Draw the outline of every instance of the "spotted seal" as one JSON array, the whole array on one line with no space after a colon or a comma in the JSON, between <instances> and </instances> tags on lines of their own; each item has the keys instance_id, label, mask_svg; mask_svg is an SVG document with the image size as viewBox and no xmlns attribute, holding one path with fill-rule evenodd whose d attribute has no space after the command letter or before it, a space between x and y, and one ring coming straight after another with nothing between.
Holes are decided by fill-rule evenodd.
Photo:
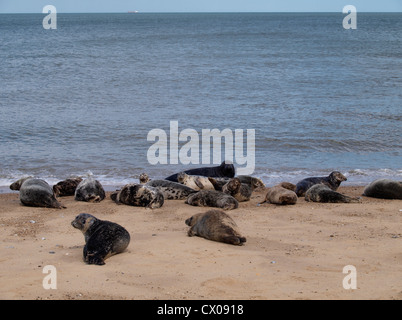
<instances>
[{"instance_id":1,"label":"spotted seal","mask_svg":"<svg viewBox=\"0 0 402 320\"><path fill-rule=\"evenodd\" d=\"M113 255L121 253L127 248L130 242L130 234L125 228L115 223L98 219L92 215L85 213L80 213L70 224L75 228L81 230L84 235L85 241L85 245L83 251L83 259L87 264L104 265L106 259Z\"/></svg>"},{"instance_id":2,"label":"spotted seal","mask_svg":"<svg viewBox=\"0 0 402 320\"><path fill-rule=\"evenodd\" d=\"M76 189L75 194L75 201L95 202L99 202L103 200L105 198L106 194L104 189L100 182L92 177L88 177L88 178L80 182Z\"/></svg>"},{"instance_id":3,"label":"spotted seal","mask_svg":"<svg viewBox=\"0 0 402 320\"><path fill-rule=\"evenodd\" d=\"M306 191L314 185L318 184L322 184L326 185L334 191L336 191L340 185L342 181L347 181L347 179L343 174L338 171L334 171L327 177L312 177L304 179L300 181L296 184L296 189L295 191L298 196L301 197L305 195Z\"/></svg>"},{"instance_id":4,"label":"spotted seal","mask_svg":"<svg viewBox=\"0 0 402 320\"><path fill-rule=\"evenodd\" d=\"M19 190L19 198L21 203L26 206L37 207L56 208L58 209L65 208L61 203L57 201L52 188L47 182L41 179L34 178L30 177L26 177L19 180L10 185L10 190Z\"/></svg>"},{"instance_id":5,"label":"spotted seal","mask_svg":"<svg viewBox=\"0 0 402 320\"><path fill-rule=\"evenodd\" d=\"M297 203L298 198L295 192L286 188L282 187L282 184L269 188L268 187L267 193L265 199L266 200L258 205L260 205L265 203L269 203L279 205L293 205Z\"/></svg>"},{"instance_id":6,"label":"spotted seal","mask_svg":"<svg viewBox=\"0 0 402 320\"><path fill-rule=\"evenodd\" d=\"M215 190L214 186L207 177L191 175L184 173L186 172L182 172L177 175L177 179L179 183L191 188L191 189L196 190Z\"/></svg>"},{"instance_id":7,"label":"spotted seal","mask_svg":"<svg viewBox=\"0 0 402 320\"><path fill-rule=\"evenodd\" d=\"M151 181L149 175L145 173L141 173L143 174L140 174L139 179L140 184L145 184L150 181Z\"/></svg>"},{"instance_id":8,"label":"spotted seal","mask_svg":"<svg viewBox=\"0 0 402 320\"><path fill-rule=\"evenodd\" d=\"M354 198L346 196L340 193L333 190L326 185L322 184L316 184L307 190L305 197L306 201L326 203L356 203L360 202L360 198Z\"/></svg>"},{"instance_id":9,"label":"spotted seal","mask_svg":"<svg viewBox=\"0 0 402 320\"><path fill-rule=\"evenodd\" d=\"M188 218L185 222L190 228L188 231L188 236L198 236L210 240L236 245L242 245L246 242L246 238L242 236L238 229L238 227L232 218L224 212L219 210L211 210L204 213L200 213Z\"/></svg>"},{"instance_id":10,"label":"spotted seal","mask_svg":"<svg viewBox=\"0 0 402 320\"><path fill-rule=\"evenodd\" d=\"M162 207L164 203L164 197L163 193L156 188L147 185L139 184L128 184L124 186L123 185L122 189L111 194L111 199L118 204L123 204L133 206L145 207L153 209Z\"/></svg>"},{"instance_id":11,"label":"spotted seal","mask_svg":"<svg viewBox=\"0 0 402 320\"><path fill-rule=\"evenodd\" d=\"M251 197L253 190L253 188L249 185L241 182L239 178L233 178L226 184L222 187L222 192L230 195L240 202L249 201Z\"/></svg>"},{"instance_id":12,"label":"spotted seal","mask_svg":"<svg viewBox=\"0 0 402 320\"><path fill-rule=\"evenodd\" d=\"M186 199L189 195L198 192L187 186L180 183L178 183L166 180L152 180L148 182L145 185L153 187L159 190L164 196L165 200L181 200Z\"/></svg>"},{"instance_id":13,"label":"spotted seal","mask_svg":"<svg viewBox=\"0 0 402 320\"><path fill-rule=\"evenodd\" d=\"M201 168L191 169L184 171L186 173L190 175L194 175L208 177L224 177L233 178L235 175L235 168L233 164L226 161L224 161L220 166L212 167L207 167ZM171 181L178 182L178 181L177 177L178 173L176 173L164 179Z\"/></svg>"},{"instance_id":14,"label":"spotted seal","mask_svg":"<svg viewBox=\"0 0 402 320\"><path fill-rule=\"evenodd\" d=\"M75 191L80 182L82 182L82 178L76 177L78 178L70 178L59 182L55 185L53 186L53 190L57 198L58 197L71 196L75 195Z\"/></svg>"},{"instance_id":15,"label":"spotted seal","mask_svg":"<svg viewBox=\"0 0 402 320\"><path fill-rule=\"evenodd\" d=\"M369 197L385 199L397 199L402 200L402 181L396 181L389 179L378 179L369 184L365 189L363 195Z\"/></svg>"},{"instance_id":16,"label":"spotted seal","mask_svg":"<svg viewBox=\"0 0 402 320\"><path fill-rule=\"evenodd\" d=\"M230 210L238 208L239 205L237 200L231 196L222 192L214 190L201 190L193 194L189 195L185 203L195 206L208 207L215 207L220 208L226 210Z\"/></svg>"}]
</instances>

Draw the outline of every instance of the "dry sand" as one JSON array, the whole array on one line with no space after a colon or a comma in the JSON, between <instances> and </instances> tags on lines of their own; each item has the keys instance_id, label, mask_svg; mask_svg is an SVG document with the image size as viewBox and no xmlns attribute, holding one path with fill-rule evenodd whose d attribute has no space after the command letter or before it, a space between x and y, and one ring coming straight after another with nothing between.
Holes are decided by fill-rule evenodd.
<instances>
[{"instance_id":1,"label":"dry sand","mask_svg":"<svg viewBox=\"0 0 402 320\"><path fill-rule=\"evenodd\" d=\"M244 299L402 299L402 201L373 199L362 197L361 204L325 204L309 203L300 198L296 205L283 207L269 204L257 206L264 198L265 192L254 193L250 202L240 204L240 208L227 212L234 218L248 243L240 247L187 236L187 227L183 221L192 215L209 209L189 206L182 201L166 201L162 208L153 210L114 204L109 198L97 204L77 202L71 197L61 198L61 202L68 208L63 210L25 207L19 203L18 194L0 194L1 255L0 260L0 299ZM125 227L131 234L131 242L126 252L107 259L104 266L86 265L82 259L84 238L81 232L71 226L71 221L81 212L91 213L100 219L116 222ZM354 265L357 271L357 290L347 290L343 289L343 268L347 265ZM44 290L42 283L45 276L42 269L47 265L54 265L57 271L57 289ZM340 187L339 192L353 196L361 196L363 187Z\"/></svg>"}]
</instances>

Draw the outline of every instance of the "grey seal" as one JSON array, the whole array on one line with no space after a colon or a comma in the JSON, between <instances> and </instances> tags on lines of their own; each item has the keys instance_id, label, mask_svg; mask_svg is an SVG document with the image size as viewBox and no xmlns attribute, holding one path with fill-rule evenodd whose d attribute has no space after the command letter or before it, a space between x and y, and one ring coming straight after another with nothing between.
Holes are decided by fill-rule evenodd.
<instances>
[{"instance_id":1,"label":"grey seal","mask_svg":"<svg viewBox=\"0 0 402 320\"><path fill-rule=\"evenodd\" d=\"M151 180L148 174L144 173L143 173L141 174L140 174L139 178L139 182L142 184L144 184L150 181L151 181Z\"/></svg>"},{"instance_id":2,"label":"grey seal","mask_svg":"<svg viewBox=\"0 0 402 320\"><path fill-rule=\"evenodd\" d=\"M308 189L305 195L305 199L306 201L326 203L356 203L360 202L360 198L355 198L349 197L333 190L326 185L322 184L317 184Z\"/></svg>"},{"instance_id":3,"label":"grey seal","mask_svg":"<svg viewBox=\"0 0 402 320\"><path fill-rule=\"evenodd\" d=\"M10 190L19 190L19 198L21 203L26 206L37 207L56 208L58 209L65 208L61 203L57 201L52 188L47 182L41 179L27 177L19 180L10 185Z\"/></svg>"},{"instance_id":4,"label":"grey seal","mask_svg":"<svg viewBox=\"0 0 402 320\"><path fill-rule=\"evenodd\" d=\"M230 210L238 208L239 205L237 200L231 196L222 192L214 190L201 190L193 194L189 195L185 203L195 206L208 207L215 207L220 208L226 210Z\"/></svg>"},{"instance_id":5,"label":"grey seal","mask_svg":"<svg viewBox=\"0 0 402 320\"><path fill-rule=\"evenodd\" d=\"M335 191L339 188L341 182L346 181L347 181L347 179L343 174L338 171L333 171L329 176L325 177L312 177L304 179L300 181L296 184L296 194L300 197L304 196L308 189L317 184L324 184L328 186L330 188Z\"/></svg>"},{"instance_id":6,"label":"grey seal","mask_svg":"<svg viewBox=\"0 0 402 320\"><path fill-rule=\"evenodd\" d=\"M113 255L123 252L128 246L130 242L130 234L125 228L115 223L98 219L92 215L85 213L80 213L70 224L75 228L81 230L85 238L85 245L83 251L83 258L86 263L90 264L101 265L105 264L104 260Z\"/></svg>"},{"instance_id":7,"label":"grey seal","mask_svg":"<svg viewBox=\"0 0 402 320\"><path fill-rule=\"evenodd\" d=\"M280 205L293 205L297 203L298 198L295 192L286 188L282 187L282 184L269 188L268 187L267 193L265 199L265 201L259 204L268 203Z\"/></svg>"},{"instance_id":8,"label":"grey seal","mask_svg":"<svg viewBox=\"0 0 402 320\"><path fill-rule=\"evenodd\" d=\"M190 175L184 172L182 172L177 175L177 178L178 182L194 190L215 190L214 186L207 177L201 176Z\"/></svg>"},{"instance_id":9,"label":"grey seal","mask_svg":"<svg viewBox=\"0 0 402 320\"><path fill-rule=\"evenodd\" d=\"M162 207L164 203L164 197L163 193L156 188L147 185L141 184L128 184L124 186L123 185L122 189L111 194L111 199L118 204L123 204L133 206L145 207L153 209Z\"/></svg>"},{"instance_id":10,"label":"grey seal","mask_svg":"<svg viewBox=\"0 0 402 320\"><path fill-rule=\"evenodd\" d=\"M365 189L363 195L369 197L385 199L397 199L402 200L402 182L396 181L389 179L378 179L369 184Z\"/></svg>"},{"instance_id":11,"label":"grey seal","mask_svg":"<svg viewBox=\"0 0 402 320\"><path fill-rule=\"evenodd\" d=\"M70 178L59 182L55 185L53 186L53 190L56 196L56 197L73 196L77 187L79 184L83 179L78 177L76 178Z\"/></svg>"},{"instance_id":12,"label":"grey seal","mask_svg":"<svg viewBox=\"0 0 402 320\"><path fill-rule=\"evenodd\" d=\"M152 180L148 182L147 181L146 186L148 186L153 187L159 190L164 196L165 200L181 200L186 199L189 195L197 192L197 191L193 189L182 184L166 180Z\"/></svg>"},{"instance_id":13,"label":"grey seal","mask_svg":"<svg viewBox=\"0 0 402 320\"><path fill-rule=\"evenodd\" d=\"M195 175L207 177L224 177L233 178L235 175L235 168L233 164L226 161L223 161L220 166L212 167L208 167L191 169L184 171L184 172L190 175ZM164 179L171 181L178 182L178 181L177 177L178 173L176 173Z\"/></svg>"},{"instance_id":14,"label":"grey seal","mask_svg":"<svg viewBox=\"0 0 402 320\"><path fill-rule=\"evenodd\" d=\"M222 192L230 195L240 202L249 201L251 197L253 190L253 188L249 185L241 182L239 178L233 178L226 184L222 187Z\"/></svg>"},{"instance_id":15,"label":"grey seal","mask_svg":"<svg viewBox=\"0 0 402 320\"><path fill-rule=\"evenodd\" d=\"M219 210L211 210L204 213L200 213L188 218L185 222L190 228L188 232L188 236L198 236L209 240L221 242L236 245L242 245L246 242L246 238L242 236L238 229L238 227L232 218L224 212Z\"/></svg>"},{"instance_id":16,"label":"grey seal","mask_svg":"<svg viewBox=\"0 0 402 320\"><path fill-rule=\"evenodd\" d=\"M104 189L101 183L97 180L92 177L90 177L80 182L76 189L75 194L75 201L95 202L99 202L103 200L105 198L106 194Z\"/></svg>"}]
</instances>

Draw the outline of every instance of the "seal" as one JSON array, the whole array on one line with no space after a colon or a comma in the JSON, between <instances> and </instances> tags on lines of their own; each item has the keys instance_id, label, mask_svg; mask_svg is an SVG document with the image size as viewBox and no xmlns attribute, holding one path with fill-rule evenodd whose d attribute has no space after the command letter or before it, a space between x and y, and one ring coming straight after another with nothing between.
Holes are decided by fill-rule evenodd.
<instances>
[{"instance_id":1,"label":"seal","mask_svg":"<svg viewBox=\"0 0 402 320\"><path fill-rule=\"evenodd\" d=\"M232 178L218 178L208 177L208 179L212 184L213 185L215 190L220 191L222 191L223 186L228 183L231 179Z\"/></svg>"},{"instance_id":2,"label":"seal","mask_svg":"<svg viewBox=\"0 0 402 320\"><path fill-rule=\"evenodd\" d=\"M153 187L159 190L163 195L165 200L182 200L186 199L189 195L198 192L185 185L178 183L170 181L164 180L152 180L145 184L148 186Z\"/></svg>"},{"instance_id":3,"label":"seal","mask_svg":"<svg viewBox=\"0 0 402 320\"><path fill-rule=\"evenodd\" d=\"M317 184L324 184L326 185L333 190L336 191L340 185L342 181L347 181L347 179L343 174L338 171L334 171L327 177L312 177L304 179L300 181L296 184L296 194L300 197L305 196L306 191L314 185Z\"/></svg>"},{"instance_id":4,"label":"seal","mask_svg":"<svg viewBox=\"0 0 402 320\"><path fill-rule=\"evenodd\" d=\"M214 190L201 190L193 194L189 195L185 203L195 206L208 207L215 207L220 208L226 210L230 210L238 208L238 201L231 196L222 192Z\"/></svg>"},{"instance_id":5,"label":"seal","mask_svg":"<svg viewBox=\"0 0 402 320\"><path fill-rule=\"evenodd\" d=\"M258 178L250 176L244 175L240 175L236 177L239 179L241 183L250 185L253 189L253 191L257 189L265 189L266 187L262 180Z\"/></svg>"},{"instance_id":6,"label":"seal","mask_svg":"<svg viewBox=\"0 0 402 320\"><path fill-rule=\"evenodd\" d=\"M53 186L53 190L56 196L56 197L73 196L77 187L79 184L83 179L78 177L76 178L70 178L59 182L55 185Z\"/></svg>"},{"instance_id":7,"label":"seal","mask_svg":"<svg viewBox=\"0 0 402 320\"><path fill-rule=\"evenodd\" d=\"M282 187L281 185L277 185L268 189L264 202L258 204L260 205L265 203L269 203L279 205L293 205L297 203L298 198L295 192L286 188Z\"/></svg>"},{"instance_id":8,"label":"seal","mask_svg":"<svg viewBox=\"0 0 402 320\"><path fill-rule=\"evenodd\" d=\"M294 192L296 191L296 185L293 184L289 182L282 182L277 186L279 186Z\"/></svg>"},{"instance_id":9,"label":"seal","mask_svg":"<svg viewBox=\"0 0 402 320\"><path fill-rule=\"evenodd\" d=\"M19 190L19 198L21 203L26 206L37 207L56 208L58 209L65 208L61 203L57 201L52 188L46 181L37 178L27 177L19 180L10 185L10 190Z\"/></svg>"},{"instance_id":10,"label":"seal","mask_svg":"<svg viewBox=\"0 0 402 320\"><path fill-rule=\"evenodd\" d=\"M147 185L139 184L126 184L122 189L111 194L111 199L118 204L123 204L133 206L145 207L153 209L162 207L164 203L164 195L156 188Z\"/></svg>"},{"instance_id":11,"label":"seal","mask_svg":"<svg viewBox=\"0 0 402 320\"><path fill-rule=\"evenodd\" d=\"M363 195L369 197L385 199L397 199L402 200L402 182L396 181L389 179L378 179L369 184L365 189Z\"/></svg>"},{"instance_id":12,"label":"seal","mask_svg":"<svg viewBox=\"0 0 402 320\"><path fill-rule=\"evenodd\" d=\"M215 167L208 167L192 169L185 171L184 172L190 175L195 175L207 177L224 177L233 178L235 175L235 169L233 164L225 161L219 166ZM171 181L178 182L178 181L177 177L178 173L176 173L164 179Z\"/></svg>"},{"instance_id":13,"label":"seal","mask_svg":"<svg viewBox=\"0 0 402 320\"><path fill-rule=\"evenodd\" d=\"M177 178L178 182L194 190L215 190L214 186L207 177L191 175L186 174L185 172L182 172L177 175Z\"/></svg>"},{"instance_id":14,"label":"seal","mask_svg":"<svg viewBox=\"0 0 402 320\"><path fill-rule=\"evenodd\" d=\"M128 246L130 242L130 234L125 228L115 223L98 219L92 215L85 213L80 213L70 224L75 228L81 230L84 235L85 241L85 245L83 251L83 259L87 264L104 265L106 259L113 255L123 252Z\"/></svg>"},{"instance_id":15,"label":"seal","mask_svg":"<svg viewBox=\"0 0 402 320\"><path fill-rule=\"evenodd\" d=\"M253 190L253 189L250 184L241 183L240 179L238 178L233 178L226 184L222 187L222 192L230 195L236 199L239 202L249 201L251 197Z\"/></svg>"},{"instance_id":16,"label":"seal","mask_svg":"<svg viewBox=\"0 0 402 320\"><path fill-rule=\"evenodd\" d=\"M305 199L306 201L326 203L360 203L360 198L354 198L346 196L333 190L326 185L322 184L317 184L308 189L305 195Z\"/></svg>"},{"instance_id":17,"label":"seal","mask_svg":"<svg viewBox=\"0 0 402 320\"><path fill-rule=\"evenodd\" d=\"M148 175L149 174L143 173L141 174L140 174L139 178L139 182L142 184L144 184L150 181L150 179Z\"/></svg>"},{"instance_id":18,"label":"seal","mask_svg":"<svg viewBox=\"0 0 402 320\"><path fill-rule=\"evenodd\" d=\"M76 189L75 194L75 200L77 201L94 202L98 202L102 201L105 197L106 196L105 191L103 187L99 181L94 179L93 177L90 177L80 182Z\"/></svg>"},{"instance_id":19,"label":"seal","mask_svg":"<svg viewBox=\"0 0 402 320\"><path fill-rule=\"evenodd\" d=\"M246 238L242 236L238 229L238 227L232 218L224 212L219 210L211 210L204 213L200 213L188 218L185 222L190 228L188 231L188 236L198 236L210 240L236 245L242 245L246 242Z\"/></svg>"}]
</instances>

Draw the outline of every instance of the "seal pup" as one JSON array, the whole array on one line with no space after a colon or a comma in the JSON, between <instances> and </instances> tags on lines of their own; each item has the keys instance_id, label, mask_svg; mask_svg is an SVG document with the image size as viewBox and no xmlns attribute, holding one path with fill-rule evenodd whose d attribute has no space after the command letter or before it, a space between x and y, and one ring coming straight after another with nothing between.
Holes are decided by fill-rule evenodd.
<instances>
[{"instance_id":1,"label":"seal pup","mask_svg":"<svg viewBox=\"0 0 402 320\"><path fill-rule=\"evenodd\" d=\"M139 180L140 184L145 184L150 181L150 179L148 175L149 174L143 173L141 175L140 173Z\"/></svg>"},{"instance_id":2,"label":"seal pup","mask_svg":"<svg viewBox=\"0 0 402 320\"><path fill-rule=\"evenodd\" d=\"M177 178L178 182L192 189L197 191L200 190L215 190L214 186L207 177L191 175L186 174L185 172L182 172L177 175Z\"/></svg>"},{"instance_id":3,"label":"seal pup","mask_svg":"<svg viewBox=\"0 0 402 320\"><path fill-rule=\"evenodd\" d=\"M306 201L326 203L360 203L360 198L354 198L346 196L333 190L326 185L322 184L317 184L308 189L305 195L305 199Z\"/></svg>"},{"instance_id":4,"label":"seal pup","mask_svg":"<svg viewBox=\"0 0 402 320\"><path fill-rule=\"evenodd\" d=\"M75 200L77 201L94 202L98 202L102 201L105 197L106 196L105 191L103 187L100 182L92 177L90 177L80 182L76 189L75 194Z\"/></svg>"},{"instance_id":5,"label":"seal pup","mask_svg":"<svg viewBox=\"0 0 402 320\"><path fill-rule=\"evenodd\" d=\"M165 180L152 180L145 184L148 186L153 187L159 190L163 195L166 201L167 200L182 200L186 199L189 195L197 192L197 191L183 184Z\"/></svg>"},{"instance_id":6,"label":"seal pup","mask_svg":"<svg viewBox=\"0 0 402 320\"><path fill-rule=\"evenodd\" d=\"M57 201L52 188L46 181L37 178L27 177L19 180L10 185L10 190L19 190L19 198L21 203L26 206L37 207L56 208L58 209L65 208L61 203Z\"/></svg>"},{"instance_id":7,"label":"seal pup","mask_svg":"<svg viewBox=\"0 0 402 320\"><path fill-rule=\"evenodd\" d=\"M363 195L369 197L385 199L397 199L402 200L402 182L395 181L390 179L378 179L369 184L365 189Z\"/></svg>"},{"instance_id":8,"label":"seal pup","mask_svg":"<svg viewBox=\"0 0 402 320\"><path fill-rule=\"evenodd\" d=\"M282 187L281 185L277 185L268 189L265 199L265 201L261 203L258 204L260 205L266 203L268 203L280 205L293 205L297 203L298 198L295 192L286 188Z\"/></svg>"},{"instance_id":9,"label":"seal pup","mask_svg":"<svg viewBox=\"0 0 402 320\"><path fill-rule=\"evenodd\" d=\"M251 197L253 190L253 188L249 185L241 182L239 178L233 178L226 184L222 187L222 192L230 195L240 202L249 201Z\"/></svg>"},{"instance_id":10,"label":"seal pup","mask_svg":"<svg viewBox=\"0 0 402 320\"><path fill-rule=\"evenodd\" d=\"M125 228L115 223L98 219L92 215L85 213L80 213L70 224L75 228L81 230L84 235L85 241L85 245L83 251L83 258L86 263L90 264L101 265L105 264L104 260L113 255L123 252L128 246L130 242L130 234Z\"/></svg>"},{"instance_id":11,"label":"seal pup","mask_svg":"<svg viewBox=\"0 0 402 320\"><path fill-rule=\"evenodd\" d=\"M335 191L339 188L341 182L346 181L347 181L347 179L343 174L338 171L334 171L327 177L312 177L304 179L300 181L296 184L296 194L300 197L305 196L306 191L314 185L319 184L324 184L328 186L330 188Z\"/></svg>"},{"instance_id":12,"label":"seal pup","mask_svg":"<svg viewBox=\"0 0 402 320\"><path fill-rule=\"evenodd\" d=\"M162 207L164 203L164 197L163 193L156 188L147 185L139 184L126 184L122 189L111 194L111 199L118 204L123 204L133 206L145 207L153 209Z\"/></svg>"},{"instance_id":13,"label":"seal pup","mask_svg":"<svg viewBox=\"0 0 402 320\"><path fill-rule=\"evenodd\" d=\"M238 229L238 226L232 218L224 212L219 210L211 210L204 213L200 213L188 218L185 222L190 228L188 231L188 236L198 236L210 240L236 245L242 245L246 242L246 238L242 236Z\"/></svg>"},{"instance_id":14,"label":"seal pup","mask_svg":"<svg viewBox=\"0 0 402 320\"><path fill-rule=\"evenodd\" d=\"M230 210L238 208L238 201L231 196L222 192L214 190L201 190L193 194L189 195L185 203L195 206L208 207L217 207L226 210Z\"/></svg>"},{"instance_id":15,"label":"seal pup","mask_svg":"<svg viewBox=\"0 0 402 320\"><path fill-rule=\"evenodd\" d=\"M190 175L195 175L207 177L224 177L233 178L235 175L235 169L233 164L228 162L229 161L224 161L220 166L214 167L209 167L192 169L184 171L186 173ZM177 177L178 173L176 173L164 179L171 181L178 182Z\"/></svg>"},{"instance_id":16,"label":"seal pup","mask_svg":"<svg viewBox=\"0 0 402 320\"><path fill-rule=\"evenodd\" d=\"M75 178L70 178L59 182L55 185L53 185L53 190L57 198L58 197L71 196L75 195L75 191L80 182L84 179L77 177Z\"/></svg>"}]
</instances>

